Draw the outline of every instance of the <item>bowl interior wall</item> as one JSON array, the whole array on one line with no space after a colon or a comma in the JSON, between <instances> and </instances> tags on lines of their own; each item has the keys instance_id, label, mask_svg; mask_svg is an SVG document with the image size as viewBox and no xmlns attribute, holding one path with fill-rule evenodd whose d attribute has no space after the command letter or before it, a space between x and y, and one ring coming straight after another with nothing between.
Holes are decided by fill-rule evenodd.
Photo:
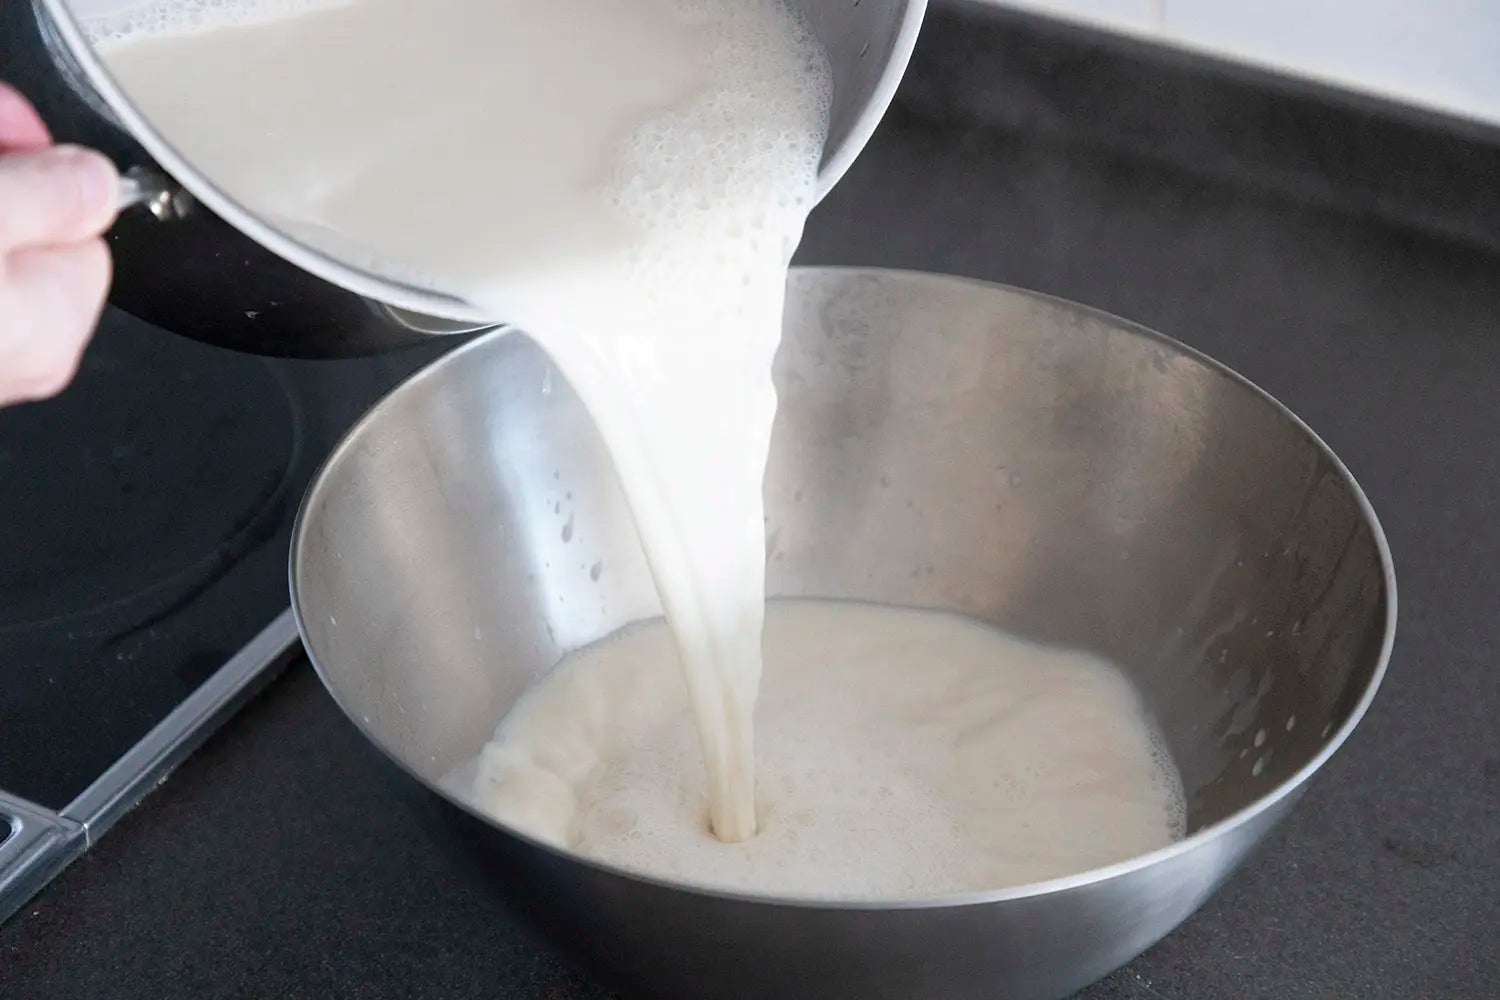
<instances>
[{"instance_id":1,"label":"bowl interior wall","mask_svg":"<svg viewBox=\"0 0 1500 1000\"><path fill-rule=\"evenodd\" d=\"M1379 660L1388 597L1376 533L1347 474L1292 417L1239 378L1153 334L1066 303L973 282L913 274L806 269L792 274L778 377L781 402L767 483L769 586L774 595L835 597L960 611L1031 638L1098 651L1129 671L1157 720L1185 779L1191 830L1219 820L1257 799L1306 764L1358 703ZM341 447L309 495L294 556L295 595L309 649L342 706L393 756L432 782L475 753L517 696L568 651L660 610L623 499L593 426L564 380L525 337L499 334L443 358L381 403Z\"/></svg>"}]
</instances>

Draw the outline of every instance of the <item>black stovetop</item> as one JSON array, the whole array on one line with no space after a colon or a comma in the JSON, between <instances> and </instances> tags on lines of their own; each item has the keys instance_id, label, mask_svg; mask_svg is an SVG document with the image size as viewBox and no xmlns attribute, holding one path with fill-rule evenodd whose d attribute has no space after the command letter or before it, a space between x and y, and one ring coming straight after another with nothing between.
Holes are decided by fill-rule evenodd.
<instances>
[{"instance_id":1,"label":"black stovetop","mask_svg":"<svg viewBox=\"0 0 1500 1000\"><path fill-rule=\"evenodd\" d=\"M433 352L332 364L264 360L200 345L109 312L71 388L52 401L0 410L0 744L0 790L60 811L287 607L286 560L290 530L302 492L326 450L366 406Z\"/></svg>"}]
</instances>

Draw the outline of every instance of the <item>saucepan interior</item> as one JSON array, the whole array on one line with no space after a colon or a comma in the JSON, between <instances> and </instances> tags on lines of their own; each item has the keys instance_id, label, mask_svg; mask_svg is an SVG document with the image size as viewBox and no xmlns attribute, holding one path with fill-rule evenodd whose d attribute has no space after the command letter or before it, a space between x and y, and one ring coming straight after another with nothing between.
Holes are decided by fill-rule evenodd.
<instances>
[{"instance_id":1,"label":"saucepan interior","mask_svg":"<svg viewBox=\"0 0 1500 1000\"><path fill-rule=\"evenodd\" d=\"M1183 777L1188 807L1188 839L1147 857L1059 882L968 897L891 905L790 904L652 883L541 847L456 807L451 818L499 871L504 893L542 898L553 934L630 983L661 995L728 996L803 988L824 996L1059 996L1126 961L1192 913L1293 802L1301 786L1358 722L1383 672L1395 625L1394 579L1385 539L1362 493L1338 459L1296 418L1242 378L1172 341L1105 315L1031 293L948 277L861 269L793 270L777 379L781 403L767 479L769 589L773 595L829 597L956 611L1039 641L1092 650L1127 670L1155 718ZM521 335L495 335L467 345L417 375L375 407L335 451L305 499L292 552L293 598L309 653L337 702L376 745L429 788L478 751L519 695L568 652L660 611L614 472L586 413L542 353ZM684 941L700 958L683 966Z\"/></svg>"}]
</instances>

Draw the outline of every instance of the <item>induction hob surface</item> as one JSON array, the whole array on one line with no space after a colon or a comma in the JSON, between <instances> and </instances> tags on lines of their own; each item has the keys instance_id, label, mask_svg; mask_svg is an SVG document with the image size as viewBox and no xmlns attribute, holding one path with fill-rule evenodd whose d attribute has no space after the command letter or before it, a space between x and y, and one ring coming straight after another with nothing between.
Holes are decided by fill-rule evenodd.
<instances>
[{"instance_id":1,"label":"induction hob surface","mask_svg":"<svg viewBox=\"0 0 1500 1000\"><path fill-rule=\"evenodd\" d=\"M199 345L110 311L69 390L54 400L0 410L0 836L0 920L94 839L284 662L297 638L287 607L286 558L297 504L316 467L343 431L376 398L447 345L355 362L297 362L256 358Z\"/></svg>"}]
</instances>

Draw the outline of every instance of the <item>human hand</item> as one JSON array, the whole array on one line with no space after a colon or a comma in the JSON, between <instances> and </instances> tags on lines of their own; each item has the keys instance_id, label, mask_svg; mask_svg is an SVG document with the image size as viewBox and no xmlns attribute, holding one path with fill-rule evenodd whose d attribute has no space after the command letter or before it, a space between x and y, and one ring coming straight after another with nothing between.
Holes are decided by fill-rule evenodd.
<instances>
[{"instance_id":1,"label":"human hand","mask_svg":"<svg viewBox=\"0 0 1500 1000\"><path fill-rule=\"evenodd\" d=\"M111 259L102 235L115 219L119 197L119 177L113 165L97 152L55 144L34 108L17 91L0 83L0 405L55 395L69 383L101 313L111 274Z\"/></svg>"}]
</instances>

